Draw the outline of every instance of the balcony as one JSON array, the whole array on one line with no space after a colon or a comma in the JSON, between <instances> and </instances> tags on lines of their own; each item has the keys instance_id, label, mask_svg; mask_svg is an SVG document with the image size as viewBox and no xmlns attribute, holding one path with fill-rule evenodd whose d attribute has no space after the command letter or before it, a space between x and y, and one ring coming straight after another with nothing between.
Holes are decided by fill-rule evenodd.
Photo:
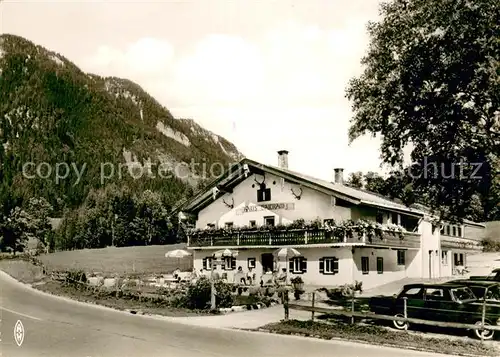
<instances>
[{"instance_id":1,"label":"balcony","mask_svg":"<svg viewBox=\"0 0 500 357\"><path fill-rule=\"evenodd\" d=\"M319 228L320 229L295 229L264 231L260 230L236 231L230 231L226 232L206 230L189 235L188 240L188 247L192 248L227 247L268 247L270 248L288 246L327 245L336 246L354 245L361 246L385 247L404 248L420 248L420 235L413 233L405 233L402 240L397 233L388 232L383 232L382 237L374 236L370 241L366 235L360 235L353 232L352 237L347 236L341 237L335 236L332 231Z\"/></svg>"},{"instance_id":2,"label":"balcony","mask_svg":"<svg viewBox=\"0 0 500 357\"><path fill-rule=\"evenodd\" d=\"M441 249L449 249L470 250L479 251L483 249L482 248L481 242L476 240L464 238L448 236L441 236Z\"/></svg>"}]
</instances>

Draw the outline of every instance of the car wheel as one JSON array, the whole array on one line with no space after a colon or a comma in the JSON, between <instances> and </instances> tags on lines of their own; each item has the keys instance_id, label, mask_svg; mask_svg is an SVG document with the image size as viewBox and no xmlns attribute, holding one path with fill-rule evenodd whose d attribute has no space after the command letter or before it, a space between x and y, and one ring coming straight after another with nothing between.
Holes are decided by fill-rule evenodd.
<instances>
[{"instance_id":1,"label":"car wheel","mask_svg":"<svg viewBox=\"0 0 500 357\"><path fill-rule=\"evenodd\" d=\"M493 339L495 334L495 331L489 330L480 330L478 329L473 331L475 335L478 339L489 340ZM479 325L483 322L479 321L475 323L475 325Z\"/></svg>"},{"instance_id":2,"label":"car wheel","mask_svg":"<svg viewBox=\"0 0 500 357\"><path fill-rule=\"evenodd\" d=\"M407 322L398 321L394 320L393 323L394 327L399 330L407 330L409 327L409 323ZM404 318L404 315L400 314L396 314L394 317Z\"/></svg>"}]
</instances>

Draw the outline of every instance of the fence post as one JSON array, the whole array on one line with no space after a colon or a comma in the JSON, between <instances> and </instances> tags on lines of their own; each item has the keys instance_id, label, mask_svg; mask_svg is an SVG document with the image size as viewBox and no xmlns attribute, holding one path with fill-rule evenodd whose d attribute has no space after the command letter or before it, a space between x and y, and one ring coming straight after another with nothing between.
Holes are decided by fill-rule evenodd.
<instances>
[{"instance_id":1,"label":"fence post","mask_svg":"<svg viewBox=\"0 0 500 357\"><path fill-rule=\"evenodd\" d=\"M485 330L484 329L485 323L486 305L486 296L488 292L488 287L485 292L485 294L483 298L482 314L481 327L481 341L483 344L484 340L483 335Z\"/></svg>"},{"instance_id":2,"label":"fence post","mask_svg":"<svg viewBox=\"0 0 500 357\"><path fill-rule=\"evenodd\" d=\"M284 296L284 319L287 320L289 319L289 298L288 289L287 289L283 292Z\"/></svg>"},{"instance_id":3,"label":"fence post","mask_svg":"<svg viewBox=\"0 0 500 357\"><path fill-rule=\"evenodd\" d=\"M315 293L313 290L312 295L312 307L311 318L312 322L314 322L315 314L314 310L315 304Z\"/></svg>"},{"instance_id":4,"label":"fence post","mask_svg":"<svg viewBox=\"0 0 500 357\"><path fill-rule=\"evenodd\" d=\"M351 297L351 311L354 315L355 309L355 303L354 299L355 295L354 287L352 288ZM351 317L351 324L354 324L355 322L355 318L353 314Z\"/></svg>"}]
</instances>

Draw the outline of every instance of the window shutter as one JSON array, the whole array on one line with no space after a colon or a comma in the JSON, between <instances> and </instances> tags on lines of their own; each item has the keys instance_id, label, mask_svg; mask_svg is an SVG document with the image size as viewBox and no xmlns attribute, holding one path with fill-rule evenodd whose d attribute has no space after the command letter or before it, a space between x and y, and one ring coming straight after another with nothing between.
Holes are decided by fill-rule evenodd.
<instances>
[{"instance_id":1,"label":"window shutter","mask_svg":"<svg viewBox=\"0 0 500 357\"><path fill-rule=\"evenodd\" d=\"M319 261L319 272L322 274L324 274L324 258L320 258Z\"/></svg>"},{"instance_id":2,"label":"window shutter","mask_svg":"<svg viewBox=\"0 0 500 357\"><path fill-rule=\"evenodd\" d=\"M332 269L334 274L337 274L339 271L339 262L338 258L334 257L333 260L333 265Z\"/></svg>"},{"instance_id":3,"label":"window shutter","mask_svg":"<svg viewBox=\"0 0 500 357\"><path fill-rule=\"evenodd\" d=\"M292 272L293 273L294 264L294 260L292 259L290 259L289 262L289 272Z\"/></svg>"},{"instance_id":4,"label":"window shutter","mask_svg":"<svg viewBox=\"0 0 500 357\"><path fill-rule=\"evenodd\" d=\"M301 263L301 269L302 273L306 273L307 271L307 260L306 258L302 258Z\"/></svg>"},{"instance_id":5,"label":"window shutter","mask_svg":"<svg viewBox=\"0 0 500 357\"><path fill-rule=\"evenodd\" d=\"M231 269L234 269L232 270L236 269L236 258L232 258L231 267Z\"/></svg>"}]
</instances>

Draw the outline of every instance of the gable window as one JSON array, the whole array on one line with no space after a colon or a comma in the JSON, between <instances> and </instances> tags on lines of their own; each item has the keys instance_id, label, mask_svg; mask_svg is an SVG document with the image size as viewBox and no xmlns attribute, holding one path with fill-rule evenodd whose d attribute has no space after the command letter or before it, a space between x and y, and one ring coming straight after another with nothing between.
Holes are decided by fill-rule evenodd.
<instances>
[{"instance_id":1,"label":"gable window","mask_svg":"<svg viewBox=\"0 0 500 357\"><path fill-rule=\"evenodd\" d=\"M212 257L208 257L203 259L202 266L204 270L211 270L212 268Z\"/></svg>"},{"instance_id":2,"label":"gable window","mask_svg":"<svg viewBox=\"0 0 500 357\"><path fill-rule=\"evenodd\" d=\"M378 274L383 274L383 258L381 257L377 257L377 270Z\"/></svg>"},{"instance_id":3,"label":"gable window","mask_svg":"<svg viewBox=\"0 0 500 357\"><path fill-rule=\"evenodd\" d=\"M296 274L300 274L308 272L307 271L307 259L303 257L296 257L289 260L289 272Z\"/></svg>"},{"instance_id":4,"label":"gable window","mask_svg":"<svg viewBox=\"0 0 500 357\"><path fill-rule=\"evenodd\" d=\"M338 273L339 271L339 259L335 257L324 257L319 259L319 271L321 274L328 275L333 275Z\"/></svg>"},{"instance_id":5,"label":"gable window","mask_svg":"<svg viewBox=\"0 0 500 357\"><path fill-rule=\"evenodd\" d=\"M457 231L456 226L453 226L452 228L453 236L457 236Z\"/></svg>"},{"instance_id":6,"label":"gable window","mask_svg":"<svg viewBox=\"0 0 500 357\"><path fill-rule=\"evenodd\" d=\"M462 230L462 226L458 226L457 229L457 236L459 237L463 237Z\"/></svg>"},{"instance_id":7,"label":"gable window","mask_svg":"<svg viewBox=\"0 0 500 357\"><path fill-rule=\"evenodd\" d=\"M361 262L362 274L367 275L365 274L369 274L369 257L361 257Z\"/></svg>"},{"instance_id":8,"label":"gable window","mask_svg":"<svg viewBox=\"0 0 500 357\"><path fill-rule=\"evenodd\" d=\"M264 186L263 184L259 190L257 190L257 202L263 202L270 201L271 199L271 188L266 188L265 184Z\"/></svg>"},{"instance_id":9,"label":"gable window","mask_svg":"<svg viewBox=\"0 0 500 357\"><path fill-rule=\"evenodd\" d=\"M450 234L451 232L450 231L450 227L448 224L446 227L446 235L448 236L452 235Z\"/></svg>"},{"instance_id":10,"label":"gable window","mask_svg":"<svg viewBox=\"0 0 500 357\"><path fill-rule=\"evenodd\" d=\"M267 226L275 226L275 217L273 216L266 216L268 217L264 217L264 225Z\"/></svg>"},{"instance_id":11,"label":"gable window","mask_svg":"<svg viewBox=\"0 0 500 357\"><path fill-rule=\"evenodd\" d=\"M249 222L249 226L253 228L257 227L256 226L256 221L254 220L250 220Z\"/></svg>"},{"instance_id":12,"label":"gable window","mask_svg":"<svg viewBox=\"0 0 500 357\"><path fill-rule=\"evenodd\" d=\"M223 261L222 262L222 269L225 270L232 270L236 269L236 258L234 257L224 257Z\"/></svg>"},{"instance_id":13,"label":"gable window","mask_svg":"<svg viewBox=\"0 0 500 357\"><path fill-rule=\"evenodd\" d=\"M247 266L250 270L251 267L252 269L256 268L256 258L248 258L247 261Z\"/></svg>"},{"instance_id":14,"label":"gable window","mask_svg":"<svg viewBox=\"0 0 500 357\"><path fill-rule=\"evenodd\" d=\"M398 250L397 253L397 265L400 266L405 266L405 262L406 252L405 250Z\"/></svg>"}]
</instances>

